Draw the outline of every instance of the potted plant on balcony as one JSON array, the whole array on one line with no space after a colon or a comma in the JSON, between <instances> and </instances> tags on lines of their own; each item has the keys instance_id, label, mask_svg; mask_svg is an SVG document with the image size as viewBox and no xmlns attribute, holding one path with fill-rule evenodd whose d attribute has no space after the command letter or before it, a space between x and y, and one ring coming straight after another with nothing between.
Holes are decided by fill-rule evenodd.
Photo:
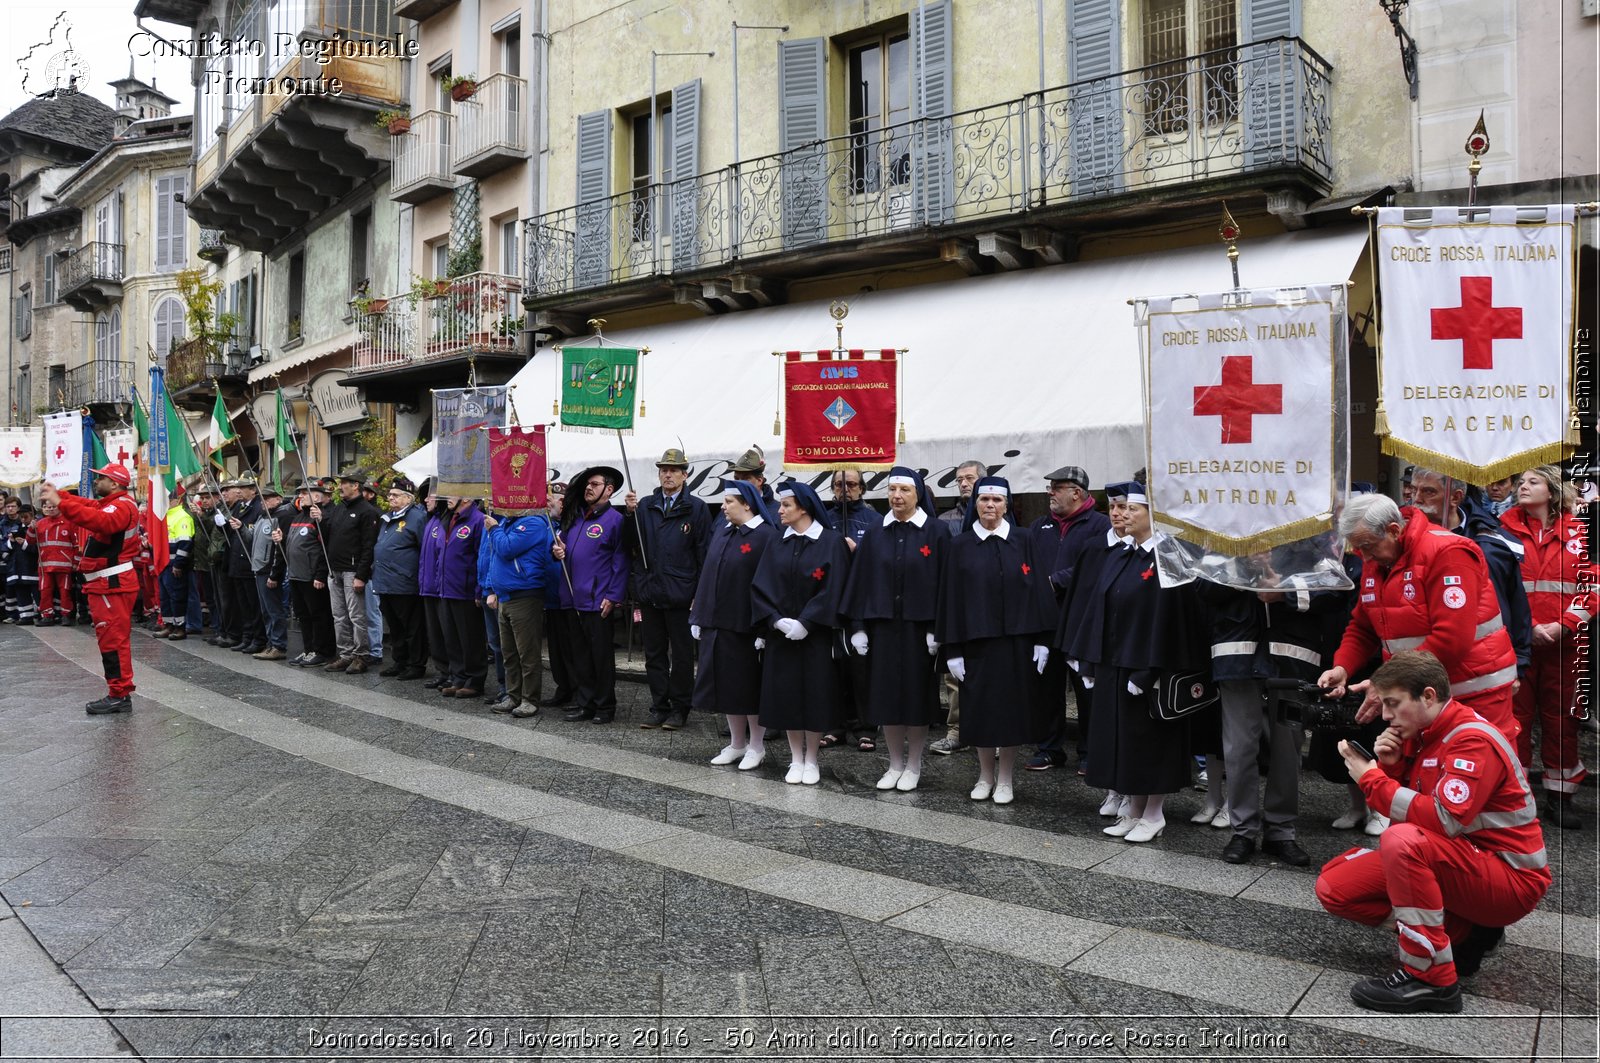
<instances>
[{"instance_id":1,"label":"potted plant on balcony","mask_svg":"<svg viewBox=\"0 0 1600 1063\"><path fill-rule=\"evenodd\" d=\"M188 349L188 355L175 361L169 354L169 368L177 375L185 369L191 369L192 379L183 379L181 375L170 384L174 389L196 383L203 378L225 376L228 367L223 355L226 344L233 338L241 319L236 312L214 312L215 301L224 287L221 281L206 282L200 270L183 270L176 277L180 297L184 303L186 324L190 339L181 347Z\"/></svg>"},{"instance_id":2,"label":"potted plant on balcony","mask_svg":"<svg viewBox=\"0 0 1600 1063\"><path fill-rule=\"evenodd\" d=\"M450 94L453 101L462 102L474 96L478 86L474 75L469 73L457 76L448 76L443 79L442 85Z\"/></svg>"},{"instance_id":3,"label":"potted plant on balcony","mask_svg":"<svg viewBox=\"0 0 1600 1063\"><path fill-rule=\"evenodd\" d=\"M441 298L449 294L451 286L450 280L446 278L430 278L414 273L412 284L406 296L408 302L413 308L425 300Z\"/></svg>"},{"instance_id":4,"label":"potted plant on balcony","mask_svg":"<svg viewBox=\"0 0 1600 1063\"><path fill-rule=\"evenodd\" d=\"M375 124L381 129L385 129L392 136L399 136L409 132L411 128L411 119L407 110L401 109L385 109L378 112L375 118Z\"/></svg>"}]
</instances>

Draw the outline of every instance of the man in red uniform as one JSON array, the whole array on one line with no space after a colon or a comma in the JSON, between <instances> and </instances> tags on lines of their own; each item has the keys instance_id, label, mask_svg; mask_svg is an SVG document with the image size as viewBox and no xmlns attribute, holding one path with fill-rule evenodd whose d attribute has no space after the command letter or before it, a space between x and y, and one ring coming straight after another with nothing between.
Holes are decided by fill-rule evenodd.
<instances>
[{"instance_id":1,"label":"man in red uniform","mask_svg":"<svg viewBox=\"0 0 1600 1063\"><path fill-rule=\"evenodd\" d=\"M1331 668L1318 681L1331 697L1343 696L1348 680L1381 651L1385 659L1402 650L1426 650L1445 663L1454 695L1513 739L1518 732L1511 708L1518 663L1480 547L1471 539L1437 527L1418 508L1401 509L1387 496L1368 494L1352 497L1339 519L1339 532L1363 561L1358 600ZM1364 723L1378 717L1379 703L1369 684L1357 684L1351 689L1368 693L1357 719Z\"/></svg>"},{"instance_id":2,"label":"man in red uniform","mask_svg":"<svg viewBox=\"0 0 1600 1063\"><path fill-rule=\"evenodd\" d=\"M1363 1008L1388 1012L1458 1012L1463 1008L1457 975L1471 976L1503 936L1503 928L1526 916L1549 890L1551 879L1536 805L1510 740L1460 700L1451 700L1447 670L1432 653L1401 651L1380 667L1371 679L1389 727L1373 742L1374 761L1346 741L1338 749L1371 808L1392 819L1376 850L1352 848L1325 864L1316 883L1317 898L1330 913L1371 926L1396 925L1401 966L1387 977L1363 980L1351 988L1352 1001Z\"/></svg>"},{"instance_id":3,"label":"man in red uniform","mask_svg":"<svg viewBox=\"0 0 1600 1063\"><path fill-rule=\"evenodd\" d=\"M43 514L33 527L38 543L38 563L40 582L40 609L38 626L58 626L64 621L69 625L74 623L74 602L71 584L71 577L78 558L78 536L76 527L61 517L55 504L45 502L42 507Z\"/></svg>"},{"instance_id":4,"label":"man in red uniform","mask_svg":"<svg viewBox=\"0 0 1600 1063\"><path fill-rule=\"evenodd\" d=\"M38 490L41 502L58 504L61 517L89 533L80 566L108 687L108 696L85 705L89 715L132 711L131 694L134 689L130 642L132 610L139 585L132 569L141 547L138 531L141 516L137 505L127 491L131 479L126 468L114 462L94 471L93 486L96 498L92 500L59 491L47 482Z\"/></svg>"}]
</instances>

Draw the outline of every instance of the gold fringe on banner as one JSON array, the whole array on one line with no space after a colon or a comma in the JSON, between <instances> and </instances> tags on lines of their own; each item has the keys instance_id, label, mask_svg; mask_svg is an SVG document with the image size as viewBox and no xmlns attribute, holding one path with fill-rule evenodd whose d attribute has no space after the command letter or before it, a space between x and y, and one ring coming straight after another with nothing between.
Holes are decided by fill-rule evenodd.
<instances>
[{"instance_id":1,"label":"gold fringe on banner","mask_svg":"<svg viewBox=\"0 0 1600 1063\"><path fill-rule=\"evenodd\" d=\"M1374 434L1380 437L1387 438L1391 431L1385 406L1381 397L1377 401L1374 420Z\"/></svg>"},{"instance_id":2,"label":"gold fringe on banner","mask_svg":"<svg viewBox=\"0 0 1600 1063\"><path fill-rule=\"evenodd\" d=\"M1486 466L1477 465L1456 457L1436 452L1391 436L1382 438L1381 447L1384 453L1422 467L1468 483L1482 485L1494 482L1514 473L1520 473L1540 464L1560 462L1568 449L1564 442L1547 443L1499 460Z\"/></svg>"},{"instance_id":3,"label":"gold fringe on banner","mask_svg":"<svg viewBox=\"0 0 1600 1063\"><path fill-rule=\"evenodd\" d=\"M1152 520L1162 525L1178 529L1181 538L1207 550L1233 557L1239 557L1267 550L1329 532L1333 526L1331 516L1322 516L1307 518L1258 534L1242 538L1234 537L1202 528L1153 509Z\"/></svg>"},{"instance_id":4,"label":"gold fringe on banner","mask_svg":"<svg viewBox=\"0 0 1600 1063\"><path fill-rule=\"evenodd\" d=\"M783 465L783 472L786 476L792 473L832 472L853 470L870 471L888 471L894 467L894 463L884 462L879 463L869 462L839 462L833 463Z\"/></svg>"}]
</instances>

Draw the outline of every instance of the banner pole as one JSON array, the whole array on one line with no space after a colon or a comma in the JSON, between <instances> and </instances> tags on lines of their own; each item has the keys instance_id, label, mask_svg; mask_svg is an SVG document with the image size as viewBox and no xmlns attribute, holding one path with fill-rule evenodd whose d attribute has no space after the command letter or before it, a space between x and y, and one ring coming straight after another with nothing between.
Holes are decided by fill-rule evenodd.
<instances>
[{"instance_id":1,"label":"banner pole","mask_svg":"<svg viewBox=\"0 0 1600 1063\"><path fill-rule=\"evenodd\" d=\"M625 480L625 485L629 491L633 491L631 468L625 447L622 430L617 429L617 438L622 457ZM635 528L641 562L646 570L650 568L642 533L642 529L636 516L632 522Z\"/></svg>"}]
</instances>

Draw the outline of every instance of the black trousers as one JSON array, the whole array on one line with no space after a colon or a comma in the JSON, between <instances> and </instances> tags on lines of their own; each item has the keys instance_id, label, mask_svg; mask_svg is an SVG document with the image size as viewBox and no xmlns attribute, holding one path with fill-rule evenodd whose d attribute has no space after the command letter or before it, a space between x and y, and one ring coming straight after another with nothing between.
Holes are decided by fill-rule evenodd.
<instances>
[{"instance_id":1,"label":"black trousers","mask_svg":"<svg viewBox=\"0 0 1600 1063\"><path fill-rule=\"evenodd\" d=\"M225 572L214 571L211 575L211 587L213 591L213 601L214 617L219 634L230 640L239 640L240 634L236 628L237 620L237 611L234 601L234 587Z\"/></svg>"},{"instance_id":2,"label":"black trousers","mask_svg":"<svg viewBox=\"0 0 1600 1063\"><path fill-rule=\"evenodd\" d=\"M551 673L557 694L573 695L577 686L573 662L578 652L576 612L570 609L546 609L545 625Z\"/></svg>"},{"instance_id":3,"label":"black trousers","mask_svg":"<svg viewBox=\"0 0 1600 1063\"><path fill-rule=\"evenodd\" d=\"M253 575L242 577L229 576L227 582L231 585L232 611L237 617L234 626L239 629L238 638L248 645L266 645L267 641L255 580Z\"/></svg>"},{"instance_id":4,"label":"black trousers","mask_svg":"<svg viewBox=\"0 0 1600 1063\"><path fill-rule=\"evenodd\" d=\"M296 617L300 625L302 640L308 652L330 658L337 656L329 594L326 587L318 591L310 580L290 580L291 599Z\"/></svg>"},{"instance_id":5,"label":"black trousers","mask_svg":"<svg viewBox=\"0 0 1600 1063\"><path fill-rule=\"evenodd\" d=\"M615 666L611 620L598 612L578 611L574 614L576 627L575 654L572 662L576 686L574 692L574 708L602 713L614 713L616 709Z\"/></svg>"},{"instance_id":6,"label":"black trousers","mask_svg":"<svg viewBox=\"0 0 1600 1063\"><path fill-rule=\"evenodd\" d=\"M685 714L689 713L694 681L695 644L690 632L689 607L659 607L641 604L641 630L648 683L651 693L651 711L661 714Z\"/></svg>"},{"instance_id":7,"label":"black trousers","mask_svg":"<svg viewBox=\"0 0 1600 1063\"><path fill-rule=\"evenodd\" d=\"M428 656L428 643L423 601L418 595L380 594L379 599L384 622L385 641L395 664L408 668L425 668Z\"/></svg>"},{"instance_id":8,"label":"black trousers","mask_svg":"<svg viewBox=\"0 0 1600 1063\"><path fill-rule=\"evenodd\" d=\"M437 625L442 642L444 665L440 672L450 677L453 685L482 689L487 671L487 639L482 608L470 600L446 599L428 599L437 604L428 625L430 639ZM434 650L437 659L440 651Z\"/></svg>"}]
</instances>

